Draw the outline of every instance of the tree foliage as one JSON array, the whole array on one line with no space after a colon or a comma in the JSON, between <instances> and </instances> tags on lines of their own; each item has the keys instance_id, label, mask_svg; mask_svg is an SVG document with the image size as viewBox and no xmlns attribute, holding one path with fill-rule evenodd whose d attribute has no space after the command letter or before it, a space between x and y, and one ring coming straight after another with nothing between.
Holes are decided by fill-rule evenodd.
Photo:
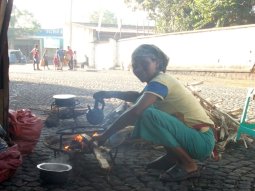
<instances>
[{"instance_id":1,"label":"tree foliage","mask_svg":"<svg viewBox=\"0 0 255 191\"><path fill-rule=\"evenodd\" d=\"M98 23L99 21L100 14L102 16L102 20L101 23L104 24L117 24L117 19L114 14L113 12L112 14L112 12L108 10L103 10L105 11L96 11L91 14L89 19L91 23Z\"/></svg>"},{"instance_id":2,"label":"tree foliage","mask_svg":"<svg viewBox=\"0 0 255 191\"><path fill-rule=\"evenodd\" d=\"M19 9L15 6L13 6L11 17L9 25L8 36L9 40L12 39L23 36L31 35L37 32L41 27L37 20L35 20L33 14L29 12L26 10L21 10Z\"/></svg>"},{"instance_id":3,"label":"tree foliage","mask_svg":"<svg viewBox=\"0 0 255 191\"><path fill-rule=\"evenodd\" d=\"M156 27L158 32L173 32L199 29L230 26L247 24L251 24L255 23L255 0L124 0L127 4L135 9L143 9L148 12L150 19L156 20Z\"/></svg>"}]
</instances>

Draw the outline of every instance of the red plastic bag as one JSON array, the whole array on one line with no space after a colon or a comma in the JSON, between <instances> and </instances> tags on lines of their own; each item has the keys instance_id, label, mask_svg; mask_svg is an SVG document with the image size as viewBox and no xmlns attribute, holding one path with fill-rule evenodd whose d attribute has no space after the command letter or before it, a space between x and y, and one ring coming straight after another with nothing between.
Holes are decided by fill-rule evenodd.
<instances>
[{"instance_id":1,"label":"red plastic bag","mask_svg":"<svg viewBox=\"0 0 255 191\"><path fill-rule=\"evenodd\" d=\"M31 113L31 111L27 109L23 109L21 110L14 111L10 110L9 113L9 124L10 126L9 131L13 141L18 145L19 151L20 151L22 155L30 154L33 150L37 143L39 139L43 125L42 120Z\"/></svg>"},{"instance_id":2,"label":"red plastic bag","mask_svg":"<svg viewBox=\"0 0 255 191\"><path fill-rule=\"evenodd\" d=\"M13 176L16 171L17 168L21 165L22 161L21 153L19 152L18 147L17 145L13 145L13 146L8 148L4 151L0 152L0 183L8 179L12 176Z\"/></svg>"}]
</instances>

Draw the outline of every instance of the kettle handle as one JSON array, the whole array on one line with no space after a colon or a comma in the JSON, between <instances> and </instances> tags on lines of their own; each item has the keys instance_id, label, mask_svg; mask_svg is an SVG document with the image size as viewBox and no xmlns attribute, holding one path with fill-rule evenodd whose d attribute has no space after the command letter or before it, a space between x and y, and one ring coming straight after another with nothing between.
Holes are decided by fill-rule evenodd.
<instances>
[{"instance_id":1,"label":"kettle handle","mask_svg":"<svg viewBox=\"0 0 255 191\"><path fill-rule=\"evenodd\" d=\"M96 99L95 101L94 108L96 108L102 110L104 109L105 103L103 99L101 100ZM101 108L99 108L99 103L101 103Z\"/></svg>"}]
</instances>

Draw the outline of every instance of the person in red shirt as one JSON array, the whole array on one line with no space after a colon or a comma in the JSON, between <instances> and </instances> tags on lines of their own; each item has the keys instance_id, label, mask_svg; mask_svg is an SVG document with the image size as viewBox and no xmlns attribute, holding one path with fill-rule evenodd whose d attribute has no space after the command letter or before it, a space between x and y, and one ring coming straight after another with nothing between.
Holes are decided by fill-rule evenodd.
<instances>
[{"instance_id":1,"label":"person in red shirt","mask_svg":"<svg viewBox=\"0 0 255 191\"><path fill-rule=\"evenodd\" d=\"M71 48L69 47L71 46L67 46L67 48L66 55L68 60L69 60L68 64L69 68L69 70L72 70L73 68L73 52Z\"/></svg>"},{"instance_id":2,"label":"person in red shirt","mask_svg":"<svg viewBox=\"0 0 255 191\"><path fill-rule=\"evenodd\" d=\"M37 67L37 70L40 70L39 65L39 52L38 45L36 44L33 49L32 49L30 53L33 55L33 66L34 70L36 70L35 65L36 63Z\"/></svg>"}]
</instances>

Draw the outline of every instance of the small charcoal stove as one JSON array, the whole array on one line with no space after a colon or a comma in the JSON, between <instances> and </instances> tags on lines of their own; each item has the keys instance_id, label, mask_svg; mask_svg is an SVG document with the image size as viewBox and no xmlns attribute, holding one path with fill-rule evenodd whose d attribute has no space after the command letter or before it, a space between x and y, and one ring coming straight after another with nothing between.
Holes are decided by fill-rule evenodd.
<instances>
[{"instance_id":1,"label":"small charcoal stove","mask_svg":"<svg viewBox=\"0 0 255 191\"><path fill-rule=\"evenodd\" d=\"M69 94L59 94L53 96L54 100L51 105L51 111L56 111L59 119L64 119L73 118L76 123L77 114L75 110L77 106L81 105L80 104L79 100L77 100L75 95ZM61 116L60 114L61 112L59 111L64 111L66 112L62 112Z\"/></svg>"},{"instance_id":2,"label":"small charcoal stove","mask_svg":"<svg viewBox=\"0 0 255 191\"><path fill-rule=\"evenodd\" d=\"M54 153L54 157L56 158L59 153L65 153L70 155L77 154L95 154L99 161L98 157L104 160L105 161L101 166L101 167L105 165L105 163L109 163L102 156L101 151L106 152L110 157L112 163L114 164L118 151L118 146L114 147L110 149L105 147L98 147L96 143L91 144L90 139L91 141L91 136L95 133L100 133L104 131L105 130L100 127L96 126L85 126L83 127L79 126L81 127L71 128L67 128L58 130L55 135L50 136L46 137L44 141L44 145L51 149Z\"/></svg>"},{"instance_id":3,"label":"small charcoal stove","mask_svg":"<svg viewBox=\"0 0 255 191\"><path fill-rule=\"evenodd\" d=\"M90 141L92 136L96 133L100 133L104 132L107 127L125 111L128 107L126 103L122 103L122 104L112 111L105 117L104 122L100 125L91 125L77 126L69 128L64 128L57 130L55 135L47 136L44 141L44 145L51 149L54 153L54 157L56 157L58 153L75 154L73 153L88 154L95 154L96 157L100 162L101 167L105 168L107 161L102 157L101 150L109 154L112 163L114 164L118 151L118 147L123 141L116 145L109 148L109 147L102 146L98 147L94 141L92 146Z\"/></svg>"}]
</instances>

